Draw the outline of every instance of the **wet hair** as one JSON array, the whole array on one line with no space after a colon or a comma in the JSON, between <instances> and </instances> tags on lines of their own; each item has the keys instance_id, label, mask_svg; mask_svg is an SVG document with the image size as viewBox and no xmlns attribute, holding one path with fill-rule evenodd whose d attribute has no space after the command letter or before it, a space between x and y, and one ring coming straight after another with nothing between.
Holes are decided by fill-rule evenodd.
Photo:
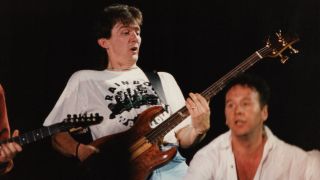
<instances>
[{"instance_id":1,"label":"wet hair","mask_svg":"<svg viewBox=\"0 0 320 180\"><path fill-rule=\"evenodd\" d=\"M142 21L143 19L141 11L138 8L131 6L120 4L116 4L118 5L112 5L105 8L104 9L102 13L98 15L95 26L96 38L98 39L103 38L107 38L108 40L111 36L111 32L114 25L120 22L125 25L136 24L140 26L142 25Z\"/></svg>"},{"instance_id":2,"label":"wet hair","mask_svg":"<svg viewBox=\"0 0 320 180\"><path fill-rule=\"evenodd\" d=\"M232 87L233 87L237 85L245 86L257 91L259 95L259 100L261 107L268 105L270 97L270 88L266 82L266 81L259 77L260 76L249 74L241 74L232 79L228 82L225 89L227 93Z\"/></svg>"}]
</instances>

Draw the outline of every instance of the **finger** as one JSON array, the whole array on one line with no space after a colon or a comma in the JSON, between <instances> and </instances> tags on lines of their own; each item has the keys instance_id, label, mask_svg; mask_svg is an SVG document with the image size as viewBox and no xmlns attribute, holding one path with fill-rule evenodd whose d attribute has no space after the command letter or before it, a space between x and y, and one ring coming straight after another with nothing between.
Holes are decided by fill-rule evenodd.
<instances>
[{"instance_id":1,"label":"finger","mask_svg":"<svg viewBox=\"0 0 320 180\"><path fill-rule=\"evenodd\" d=\"M3 150L3 146L1 144L0 149L0 159L5 159L5 155ZM1 162L1 161L0 160L0 162Z\"/></svg>"},{"instance_id":2,"label":"finger","mask_svg":"<svg viewBox=\"0 0 320 180\"><path fill-rule=\"evenodd\" d=\"M186 102L186 106L191 116L193 116L193 112L195 108L196 107L190 104L192 103L188 102L188 99Z\"/></svg>"},{"instance_id":3,"label":"finger","mask_svg":"<svg viewBox=\"0 0 320 180\"><path fill-rule=\"evenodd\" d=\"M16 151L21 152L22 151L22 147L18 144L14 142L13 145L16 150ZM13 134L11 135L14 137L20 136L19 135L19 130L14 130Z\"/></svg>"},{"instance_id":4,"label":"finger","mask_svg":"<svg viewBox=\"0 0 320 180\"><path fill-rule=\"evenodd\" d=\"M89 145L87 146L92 149L95 153L99 153L100 152L99 149L96 148L96 147Z\"/></svg>"},{"instance_id":5,"label":"finger","mask_svg":"<svg viewBox=\"0 0 320 180\"><path fill-rule=\"evenodd\" d=\"M5 160L6 159L7 160L10 156L10 151L7 144L3 144L1 149L1 153Z\"/></svg>"},{"instance_id":6,"label":"finger","mask_svg":"<svg viewBox=\"0 0 320 180\"><path fill-rule=\"evenodd\" d=\"M8 157L13 158L17 152L17 150L14 145L14 143L8 143L7 146L9 151L6 152L8 152L7 156L8 154Z\"/></svg>"},{"instance_id":7,"label":"finger","mask_svg":"<svg viewBox=\"0 0 320 180\"><path fill-rule=\"evenodd\" d=\"M208 102L201 94L197 93L196 95L199 103L200 104L202 108L204 108L206 111L209 110L209 103Z\"/></svg>"},{"instance_id":8,"label":"finger","mask_svg":"<svg viewBox=\"0 0 320 180\"><path fill-rule=\"evenodd\" d=\"M14 130L13 135L11 136L15 137L19 136L19 130Z\"/></svg>"},{"instance_id":9,"label":"finger","mask_svg":"<svg viewBox=\"0 0 320 180\"><path fill-rule=\"evenodd\" d=\"M192 93L190 93L189 96L190 96L192 100L195 105L196 109L200 112L204 112L205 111L204 108L203 108L198 96L200 95L198 94L199 95Z\"/></svg>"},{"instance_id":10,"label":"finger","mask_svg":"<svg viewBox=\"0 0 320 180\"><path fill-rule=\"evenodd\" d=\"M12 143L17 152L21 152L22 151L22 147L18 144L16 143Z\"/></svg>"},{"instance_id":11,"label":"finger","mask_svg":"<svg viewBox=\"0 0 320 180\"><path fill-rule=\"evenodd\" d=\"M196 105L194 101L193 101L191 97L188 97L186 101L187 101L191 108L192 106L193 108L197 106Z\"/></svg>"},{"instance_id":12,"label":"finger","mask_svg":"<svg viewBox=\"0 0 320 180\"><path fill-rule=\"evenodd\" d=\"M189 112L192 117L195 115L195 110L196 112L197 108L195 104L191 99L192 98L187 98L186 102L186 106Z\"/></svg>"}]
</instances>

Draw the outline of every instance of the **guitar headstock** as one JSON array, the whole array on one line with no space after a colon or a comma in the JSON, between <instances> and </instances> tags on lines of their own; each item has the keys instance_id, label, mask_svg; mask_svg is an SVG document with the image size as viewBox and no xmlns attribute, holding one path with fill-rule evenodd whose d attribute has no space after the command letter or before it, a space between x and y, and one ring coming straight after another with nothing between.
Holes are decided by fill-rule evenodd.
<instances>
[{"instance_id":1,"label":"guitar headstock","mask_svg":"<svg viewBox=\"0 0 320 180\"><path fill-rule=\"evenodd\" d=\"M73 115L69 114L68 113L67 118L64 119L62 123L70 128L74 128L79 129L77 128L82 128L82 129L89 126L101 123L103 119L103 116L100 116L99 113L92 114L92 113L88 115L87 113L83 114L78 114L80 115L74 114Z\"/></svg>"},{"instance_id":2,"label":"guitar headstock","mask_svg":"<svg viewBox=\"0 0 320 180\"><path fill-rule=\"evenodd\" d=\"M293 48L293 44L299 41L299 38L295 35L282 34L281 29L279 32L275 33L276 36L272 38L269 37L267 40L266 45L267 48L271 49L271 53L268 53L267 57L273 57L271 58L279 57L281 62L284 63L290 58L282 53L287 50L292 54L296 54L300 52L297 49Z\"/></svg>"}]
</instances>

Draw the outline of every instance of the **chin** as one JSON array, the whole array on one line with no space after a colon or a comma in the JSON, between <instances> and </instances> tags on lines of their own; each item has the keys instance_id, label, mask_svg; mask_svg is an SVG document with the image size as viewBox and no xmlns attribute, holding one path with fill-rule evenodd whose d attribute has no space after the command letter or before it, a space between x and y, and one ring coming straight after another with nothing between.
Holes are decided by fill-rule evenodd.
<instances>
[{"instance_id":1,"label":"chin","mask_svg":"<svg viewBox=\"0 0 320 180\"><path fill-rule=\"evenodd\" d=\"M233 134L237 136L244 136L248 134L248 131L246 129L240 128L242 129L236 128L232 128L234 129L231 129Z\"/></svg>"},{"instance_id":2,"label":"chin","mask_svg":"<svg viewBox=\"0 0 320 180\"><path fill-rule=\"evenodd\" d=\"M138 61L139 56L137 55L135 56L133 56L133 60L136 61Z\"/></svg>"}]
</instances>

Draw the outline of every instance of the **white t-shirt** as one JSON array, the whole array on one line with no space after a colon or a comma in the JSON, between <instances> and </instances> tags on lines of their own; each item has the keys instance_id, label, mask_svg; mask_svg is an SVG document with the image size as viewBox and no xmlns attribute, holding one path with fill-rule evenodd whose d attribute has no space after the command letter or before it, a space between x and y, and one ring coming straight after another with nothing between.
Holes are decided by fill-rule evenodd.
<instances>
[{"instance_id":1,"label":"white t-shirt","mask_svg":"<svg viewBox=\"0 0 320 180\"><path fill-rule=\"evenodd\" d=\"M308 153L297 147L284 142L273 135L269 128L265 127L266 133L268 138L263 151L263 155L256 172L254 179L255 180L314 180L319 179L320 175L320 170L319 159L315 156L319 156L319 152ZM231 130L219 136L206 146L196 153L191 162L185 179L188 180L194 180L198 179L205 180L237 180L237 175L235 159L232 151L231 140Z\"/></svg>"},{"instance_id":2,"label":"white t-shirt","mask_svg":"<svg viewBox=\"0 0 320 180\"><path fill-rule=\"evenodd\" d=\"M98 113L104 117L104 121L97 125L90 126L91 133L94 140L99 138L105 136L125 131L132 127L139 114L149 108L155 105L160 105L159 99L146 76L140 68L124 71L112 71L106 70L102 71L86 70L79 71L73 74L69 80L62 94L51 112L46 119L43 125L46 126L61 122L64 119L70 114ZM172 75L164 72L158 72L162 84L169 109L171 115L185 105L185 100L181 91ZM178 143L175 136L175 132L185 126L191 124L191 118L189 117L172 130L164 137L164 141L170 143ZM152 123L153 127L159 124L159 117ZM161 120L167 119L162 117Z\"/></svg>"}]
</instances>

